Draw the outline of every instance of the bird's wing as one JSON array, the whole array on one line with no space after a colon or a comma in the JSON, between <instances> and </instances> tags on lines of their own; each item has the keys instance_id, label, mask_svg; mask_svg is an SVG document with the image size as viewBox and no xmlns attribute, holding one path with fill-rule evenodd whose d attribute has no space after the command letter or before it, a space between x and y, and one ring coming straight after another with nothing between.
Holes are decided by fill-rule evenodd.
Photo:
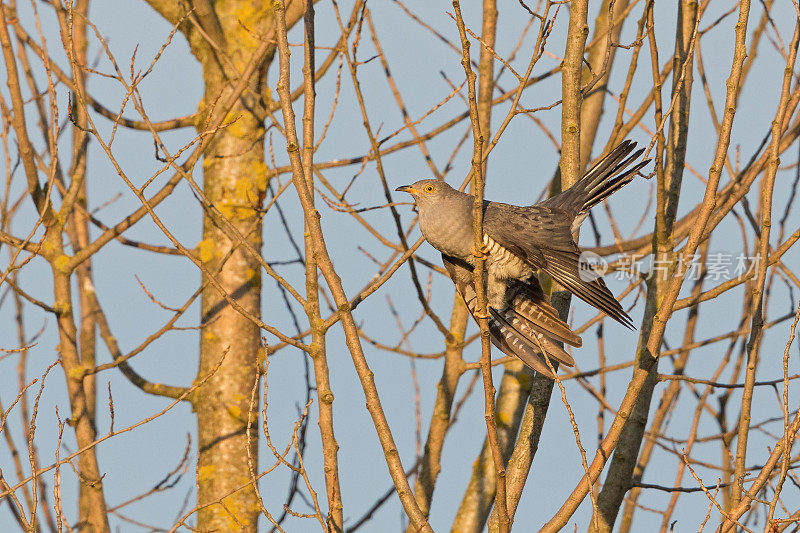
<instances>
[{"instance_id":1,"label":"bird's wing","mask_svg":"<svg viewBox=\"0 0 800 533\"><path fill-rule=\"evenodd\" d=\"M565 288L583 300L606 314L629 329L635 329L633 322L600 277L587 281L581 275L579 267L579 253L577 248L571 252L547 249L541 251L546 261L545 272Z\"/></svg>"},{"instance_id":2,"label":"bird's wing","mask_svg":"<svg viewBox=\"0 0 800 533\"><path fill-rule=\"evenodd\" d=\"M568 366L574 366L574 360L557 342L562 341L574 346L581 346L581 339L558 316L555 310L548 302L535 277L525 281L513 280L509 281L508 298L509 304L505 309L499 310L491 308L488 322L492 343L505 354L516 356L532 369L552 379L553 375L542 354L546 354L553 363L559 362ZM473 269L470 264L442 253L443 262L473 318L477 303L477 297L473 282Z\"/></svg>"},{"instance_id":3,"label":"bird's wing","mask_svg":"<svg viewBox=\"0 0 800 533\"><path fill-rule=\"evenodd\" d=\"M484 232L501 246L527 262L534 268L543 270L556 281L581 299L605 313L628 328L633 329L633 322L600 278L586 280L581 277L579 267L579 250L572 238L571 229L572 216L565 212L539 204L528 207L518 207L505 204L489 203L485 212Z\"/></svg>"},{"instance_id":4,"label":"bird's wing","mask_svg":"<svg viewBox=\"0 0 800 533\"><path fill-rule=\"evenodd\" d=\"M576 246L572 238L571 223L575 214L538 204L531 206L517 206L496 202L489 202L484 212L484 233L505 248L539 268L543 268L544 264L543 249L572 250Z\"/></svg>"}]
</instances>

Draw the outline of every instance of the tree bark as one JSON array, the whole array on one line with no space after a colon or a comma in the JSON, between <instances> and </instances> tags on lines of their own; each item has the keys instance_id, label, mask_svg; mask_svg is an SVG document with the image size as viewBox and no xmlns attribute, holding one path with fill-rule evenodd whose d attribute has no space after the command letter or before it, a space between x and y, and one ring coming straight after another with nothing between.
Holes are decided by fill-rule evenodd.
<instances>
[{"instance_id":1,"label":"tree bark","mask_svg":"<svg viewBox=\"0 0 800 533\"><path fill-rule=\"evenodd\" d=\"M635 365L636 369L647 368L648 374L630 417L625 423L602 490L598 496L597 511L589 528L591 532L611 532L626 493L630 489L645 430L658 372L658 358L647 352L645 344L651 332L652 320L665 293L675 263L674 244L672 237L683 172L688 133L688 123L692 82L692 51L698 17L697 1L682 0L678 6L675 52L673 62L673 81L671 93L676 100L670 118L669 143L659 131L655 163L657 175L657 207L653 246L656 251L653 267L647 280L647 295ZM662 124L660 88L661 82L655 38L651 3L649 17L652 64L656 97L656 123ZM666 160L662 165L662 154L666 148Z\"/></svg>"},{"instance_id":2,"label":"tree bark","mask_svg":"<svg viewBox=\"0 0 800 533\"><path fill-rule=\"evenodd\" d=\"M88 204L86 185L87 163L86 158L88 142L86 112L82 106L74 105L73 113L76 126L72 128L73 161L69 171L70 184L78 189L76 201L82 209L75 209L68 225L70 239L76 249L83 249L89 242L88 216L84 210ZM79 350L82 366L92 369L95 365L95 345L96 325L94 299L90 293L94 291L91 258L76 268L75 272L80 289L78 293L80 314L79 331ZM72 9L79 15L72 18L72 52L77 65L86 65L87 35L88 0L77 0ZM84 377L83 384L91 430L95 432L95 425L97 401L96 396L96 374L92 373ZM81 483L79 499L79 523L87 523L89 514L88 509L91 504L91 488ZM73 81L85 95L86 70L76 67L73 71ZM96 434L92 433L91 438L96 438Z\"/></svg>"},{"instance_id":3,"label":"tree bark","mask_svg":"<svg viewBox=\"0 0 800 533\"><path fill-rule=\"evenodd\" d=\"M199 377L207 375L226 351L224 363L192 399L198 419L198 440L199 452L197 470L198 504L202 506L198 513L198 529L209 531L256 531L259 509L256 493L251 485L229 494L249 481L246 427L250 405L250 392L257 377L257 359L261 332L253 323L228 305L215 288L208 284L201 295L201 327ZM204 157L203 180L205 195L244 237L253 249L260 251L262 244L262 221L259 209L267 184L267 169L264 160L264 122L252 111L259 80L255 80L226 118L230 124L215 136ZM214 272L225 291L253 316L261 317L261 271L257 260L240 247L230 253L234 244L212 215L207 210L203 216L203 239L198 246L199 257L209 271ZM229 77L234 69L241 70L259 44L236 19L252 7L239 2L224 2L216 5L219 25L223 36L223 54L200 57L205 85L204 99L201 103L199 117L205 116L210 106L231 89ZM272 20L272 11L266 2L258 5L258 18ZM251 439L249 455L257 466L257 439ZM232 67L223 68L224 54L233 61ZM203 128L202 118L196 123L200 132ZM207 13L207 17L217 17L216 13ZM221 499L220 505L208 505Z\"/></svg>"},{"instance_id":4,"label":"tree bark","mask_svg":"<svg viewBox=\"0 0 800 533\"><path fill-rule=\"evenodd\" d=\"M435 399L427 437L414 490L415 497L423 513L428 516L437 479L441 469L441 458L446 434L451 422L452 407L458 382L463 372L463 341L469 315L461 297L456 293L454 300L449 331L453 337L446 343L442 375L437 385ZM411 533L411 525L406 532Z\"/></svg>"},{"instance_id":5,"label":"tree bark","mask_svg":"<svg viewBox=\"0 0 800 533\"><path fill-rule=\"evenodd\" d=\"M197 528L207 531L257 530L259 505L254 487L246 484L251 479L247 456L257 465L257 439L250 438L248 454L246 429L250 404L250 393L258 374L257 367L261 333L255 324L230 306L211 284L207 284L201 295L201 331L198 379L206 376L225 357L220 369L192 396L192 404L198 418L198 448L197 480L199 509ZM262 244L262 222L260 209L268 183L268 171L264 158L264 107L271 104L264 77L271 58L270 53L225 118L222 129L216 133L204 155L203 168L204 195L243 237L253 250L260 251ZM198 132L203 132L216 105L229 95L262 41L274 35L274 6L268 1L225 0L213 3L195 1L189 14L184 5L164 0L147 0L149 4L183 32L194 55L203 68L204 93L195 122ZM203 237L195 251L209 273L213 272L224 290L251 316L261 317L261 270L256 258L228 236L225 225L207 208L203 215ZM290 26L302 16L305 7L298 1L287 14Z\"/></svg>"}]
</instances>

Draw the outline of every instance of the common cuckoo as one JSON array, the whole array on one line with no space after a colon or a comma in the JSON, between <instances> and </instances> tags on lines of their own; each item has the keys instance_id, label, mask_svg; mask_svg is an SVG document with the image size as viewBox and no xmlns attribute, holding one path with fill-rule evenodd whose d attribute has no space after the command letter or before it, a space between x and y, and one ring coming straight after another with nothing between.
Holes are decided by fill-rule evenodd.
<instances>
[{"instance_id":1,"label":"common cuckoo","mask_svg":"<svg viewBox=\"0 0 800 533\"><path fill-rule=\"evenodd\" d=\"M485 257L489 328L493 344L506 354L516 356L532 369L551 378L553 374L543 356L543 351L552 361L573 367L574 360L559 343L580 347L582 341L559 316L546 297L535 274L541 270L572 293L632 330L633 322L599 276L581 269L580 258L581 251L572 236L593 207L631 181L649 159L630 166L642 153L643 149L633 152L636 142L623 141L592 167L570 188L546 200L531 206L518 206L484 200L483 247L476 252L474 245L473 213L474 197L454 189L441 180L425 179L395 190L412 194L418 209L420 228L425 239L442 254L443 263L474 319L477 302L473 271L478 253Z\"/></svg>"}]
</instances>

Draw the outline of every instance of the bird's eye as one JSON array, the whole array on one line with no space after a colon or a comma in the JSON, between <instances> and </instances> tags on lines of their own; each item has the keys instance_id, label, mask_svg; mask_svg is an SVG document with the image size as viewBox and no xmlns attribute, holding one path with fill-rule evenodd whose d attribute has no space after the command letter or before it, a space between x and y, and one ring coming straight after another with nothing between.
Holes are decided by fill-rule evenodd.
<instances>
[{"instance_id":1,"label":"bird's eye","mask_svg":"<svg viewBox=\"0 0 800 533\"><path fill-rule=\"evenodd\" d=\"M424 187L424 191L428 193L429 193L433 192L435 188L434 186L429 184Z\"/></svg>"}]
</instances>

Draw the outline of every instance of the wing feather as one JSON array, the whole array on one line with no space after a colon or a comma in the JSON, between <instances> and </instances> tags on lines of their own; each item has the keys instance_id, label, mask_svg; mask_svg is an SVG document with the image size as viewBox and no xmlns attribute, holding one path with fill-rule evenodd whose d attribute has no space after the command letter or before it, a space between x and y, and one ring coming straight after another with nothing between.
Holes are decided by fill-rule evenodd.
<instances>
[{"instance_id":1,"label":"wing feather","mask_svg":"<svg viewBox=\"0 0 800 533\"><path fill-rule=\"evenodd\" d=\"M575 251L571 253L544 249L543 253L547 262L545 270L552 278L581 299L600 310L629 329L634 329L633 322L607 287L602 279L598 278L591 281L587 281L581 278L579 268L579 254Z\"/></svg>"}]
</instances>

